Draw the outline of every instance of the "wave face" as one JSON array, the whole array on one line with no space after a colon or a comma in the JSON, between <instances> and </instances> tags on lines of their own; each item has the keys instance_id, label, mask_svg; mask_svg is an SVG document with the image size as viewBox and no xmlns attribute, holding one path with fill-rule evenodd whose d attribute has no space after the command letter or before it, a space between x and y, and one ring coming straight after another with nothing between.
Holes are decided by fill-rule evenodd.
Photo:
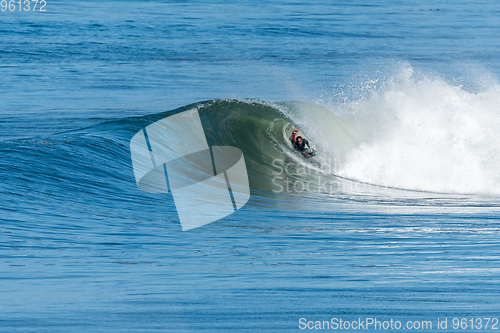
<instances>
[{"instance_id":1,"label":"wave face","mask_svg":"<svg viewBox=\"0 0 500 333\"><path fill-rule=\"evenodd\" d=\"M297 122L293 119L298 119L299 125L305 108L329 116L334 122L337 117L322 107L300 103L281 103L275 104L252 100L215 100L192 104L175 110L143 117L127 118L105 122L85 128L32 139L5 140L0 143L5 156L0 163L0 174L8 181L2 185L9 194L23 195L32 195L49 198L58 204L75 202L88 204L95 208L101 205L104 209L114 200L121 203L130 203L133 207L135 199L140 192L136 187L130 154L129 141L136 132L161 119L194 108L198 108L209 146L232 146L240 148L244 155L248 170L251 191L265 195L273 192L274 185L272 179L277 169L275 160L282 164L293 159L300 165L307 167L314 167L312 163L295 154L289 144L288 132L283 131ZM314 132L310 137L315 140Z\"/></svg>"}]
</instances>

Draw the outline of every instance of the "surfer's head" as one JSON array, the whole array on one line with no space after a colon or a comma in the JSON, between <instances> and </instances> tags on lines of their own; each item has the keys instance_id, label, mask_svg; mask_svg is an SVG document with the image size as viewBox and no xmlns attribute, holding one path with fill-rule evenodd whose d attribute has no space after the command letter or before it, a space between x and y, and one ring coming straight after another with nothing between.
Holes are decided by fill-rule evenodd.
<instances>
[{"instance_id":1,"label":"surfer's head","mask_svg":"<svg viewBox=\"0 0 500 333\"><path fill-rule=\"evenodd\" d=\"M298 145L302 145L303 140L301 136L298 136L296 140Z\"/></svg>"}]
</instances>

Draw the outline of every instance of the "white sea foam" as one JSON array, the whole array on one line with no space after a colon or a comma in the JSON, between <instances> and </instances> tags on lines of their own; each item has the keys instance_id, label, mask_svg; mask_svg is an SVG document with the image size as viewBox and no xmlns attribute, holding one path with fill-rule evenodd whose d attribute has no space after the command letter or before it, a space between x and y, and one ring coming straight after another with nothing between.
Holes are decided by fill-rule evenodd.
<instances>
[{"instance_id":1,"label":"white sea foam","mask_svg":"<svg viewBox=\"0 0 500 333\"><path fill-rule=\"evenodd\" d=\"M395 76L385 82L382 87L368 97L346 103L340 108L357 130L359 141L356 147L342 155L341 162L336 168L339 175L364 182L406 189L453 193L500 193L500 83L491 80L481 91L472 92L460 85L450 83L441 78L415 74L411 67L406 66ZM324 142L328 142L329 138L323 137ZM335 109L339 110L338 104Z\"/></svg>"}]
</instances>

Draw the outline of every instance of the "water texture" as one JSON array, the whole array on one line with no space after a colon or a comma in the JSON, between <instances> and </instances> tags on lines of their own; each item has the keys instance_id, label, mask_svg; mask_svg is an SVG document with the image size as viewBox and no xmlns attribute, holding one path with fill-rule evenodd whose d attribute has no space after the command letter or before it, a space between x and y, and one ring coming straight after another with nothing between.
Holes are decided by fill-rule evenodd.
<instances>
[{"instance_id":1,"label":"water texture","mask_svg":"<svg viewBox=\"0 0 500 333\"><path fill-rule=\"evenodd\" d=\"M454 331L453 318L467 318L467 331L477 331L477 318L500 318L500 234L500 82L499 4L487 1L472 2L328 1L229 1L107 1L47 2L46 12L0 11L0 332L301 332L300 321L363 320L369 317L384 321L431 321L433 326L421 331L441 332L436 323L447 318L448 331ZM160 119L191 109L198 110L209 145L238 147L245 157L251 196L246 205L225 219L183 232L171 194L144 193L137 188L130 155L130 139L139 131ZM290 129L297 126L317 147L318 155L308 161L295 153L289 143ZM481 331L494 331L493 320L487 329Z\"/></svg>"}]
</instances>

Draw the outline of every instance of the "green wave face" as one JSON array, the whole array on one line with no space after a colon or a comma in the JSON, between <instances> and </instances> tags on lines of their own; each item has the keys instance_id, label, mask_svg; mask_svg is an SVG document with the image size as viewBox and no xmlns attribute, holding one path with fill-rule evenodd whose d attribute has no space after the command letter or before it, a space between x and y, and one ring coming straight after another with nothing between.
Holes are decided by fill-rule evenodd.
<instances>
[{"instance_id":1,"label":"green wave face","mask_svg":"<svg viewBox=\"0 0 500 333\"><path fill-rule=\"evenodd\" d=\"M111 125L115 134L125 130L122 137L125 144L131 134L160 119L192 109L197 109L206 135L209 146L235 146L243 152L249 176L251 190L266 195L280 189L277 183L288 181L300 181L309 182L320 174L323 180L339 180L335 175L336 166L341 164L347 152L357 145L356 135L349 125L330 111L320 106L301 102L286 102L274 103L256 100L213 100L188 105L168 112L137 118L124 119L104 124L103 130L109 131ZM306 137L317 150L317 156L307 159L293 149L290 139L293 128L299 128L301 136Z\"/></svg>"},{"instance_id":2,"label":"green wave face","mask_svg":"<svg viewBox=\"0 0 500 333\"><path fill-rule=\"evenodd\" d=\"M357 145L356 135L349 125L330 111L320 106L302 102L291 102L271 103L254 100L217 100L208 102L189 105L176 111L180 112L194 107L198 108L205 131L209 145L225 145L238 147L244 154L249 174L250 185L253 190L267 192L275 192L281 188L275 183L287 180L308 182L321 176L323 181L340 180L335 175L336 164L341 164L347 152ZM297 128L301 131L301 135L305 137L317 148L318 155L310 159L305 158L293 149L290 139L293 128Z\"/></svg>"}]
</instances>

